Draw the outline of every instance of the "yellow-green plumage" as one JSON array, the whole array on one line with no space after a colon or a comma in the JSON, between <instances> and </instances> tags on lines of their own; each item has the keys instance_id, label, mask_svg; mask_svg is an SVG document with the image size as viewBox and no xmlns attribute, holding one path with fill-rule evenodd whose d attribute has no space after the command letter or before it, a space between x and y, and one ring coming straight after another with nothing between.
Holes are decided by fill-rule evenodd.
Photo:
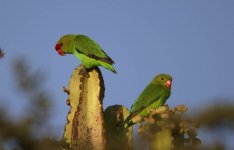
<instances>
[{"instance_id":1,"label":"yellow-green plumage","mask_svg":"<svg viewBox=\"0 0 234 150\"><path fill-rule=\"evenodd\" d=\"M61 55L68 54L74 54L81 62L87 69L97 66L102 66L111 71L115 73L117 73L116 72L112 65L114 62L103 50L100 46L100 45L90 38L87 36L83 35L67 34L69 35L64 35L64 36L60 38L55 47L56 51Z\"/></svg>"},{"instance_id":2,"label":"yellow-green plumage","mask_svg":"<svg viewBox=\"0 0 234 150\"><path fill-rule=\"evenodd\" d=\"M147 115L148 115L148 111L151 109L155 109L164 105L166 101L170 95L171 91L171 84L172 78L170 75L166 74L160 74L156 76L155 76L151 82L150 82L139 96L135 101L130 110L130 114L125 121L128 125L128 127L134 124L134 122L132 122L132 118L137 115L139 115L143 117Z\"/></svg>"}]
</instances>

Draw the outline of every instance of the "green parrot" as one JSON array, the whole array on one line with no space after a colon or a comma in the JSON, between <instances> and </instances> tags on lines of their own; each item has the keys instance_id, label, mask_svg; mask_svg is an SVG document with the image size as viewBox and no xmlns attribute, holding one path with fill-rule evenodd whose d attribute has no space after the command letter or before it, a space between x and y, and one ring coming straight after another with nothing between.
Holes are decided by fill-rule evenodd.
<instances>
[{"instance_id":1,"label":"green parrot","mask_svg":"<svg viewBox=\"0 0 234 150\"><path fill-rule=\"evenodd\" d=\"M148 115L148 111L151 109L155 109L164 105L164 104L169 97L171 92L172 77L170 75L166 74L160 74L156 76L155 76L151 82L150 82L139 96L135 101L130 110L130 115L126 118L125 123L127 123L127 128L135 124L132 120L133 117L137 115L143 117Z\"/></svg>"},{"instance_id":2,"label":"green parrot","mask_svg":"<svg viewBox=\"0 0 234 150\"><path fill-rule=\"evenodd\" d=\"M86 69L88 69L92 68L96 66L102 66L111 71L115 73L117 73L112 65L114 62L103 50L98 43L97 43L93 40L87 36L79 34L78 35L72 34L68 34L63 36L62 36L57 43L55 47L55 49L58 53L59 55L63 56L66 54L73 54L79 59Z\"/></svg>"}]
</instances>

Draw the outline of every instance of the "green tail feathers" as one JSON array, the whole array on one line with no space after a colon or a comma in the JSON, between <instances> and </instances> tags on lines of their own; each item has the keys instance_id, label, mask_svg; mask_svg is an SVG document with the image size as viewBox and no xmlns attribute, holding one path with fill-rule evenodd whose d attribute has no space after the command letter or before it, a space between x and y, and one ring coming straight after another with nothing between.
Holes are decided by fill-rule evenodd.
<instances>
[{"instance_id":1,"label":"green tail feathers","mask_svg":"<svg viewBox=\"0 0 234 150\"><path fill-rule=\"evenodd\" d=\"M113 66L110 64L103 62L101 62L101 66L102 66L111 71L114 73L117 73Z\"/></svg>"},{"instance_id":2,"label":"green tail feathers","mask_svg":"<svg viewBox=\"0 0 234 150\"><path fill-rule=\"evenodd\" d=\"M134 124L132 120L131 120L127 122L125 120L125 124L127 124L126 129L127 129L135 124L135 122Z\"/></svg>"}]
</instances>

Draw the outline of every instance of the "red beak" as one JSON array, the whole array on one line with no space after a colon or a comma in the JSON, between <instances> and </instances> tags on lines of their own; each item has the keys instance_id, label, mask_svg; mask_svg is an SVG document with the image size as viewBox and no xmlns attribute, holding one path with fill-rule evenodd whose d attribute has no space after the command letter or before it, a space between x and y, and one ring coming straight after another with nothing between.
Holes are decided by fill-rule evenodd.
<instances>
[{"instance_id":1,"label":"red beak","mask_svg":"<svg viewBox=\"0 0 234 150\"><path fill-rule=\"evenodd\" d=\"M57 50L58 54L62 56L66 56L65 55L62 50Z\"/></svg>"},{"instance_id":2,"label":"red beak","mask_svg":"<svg viewBox=\"0 0 234 150\"><path fill-rule=\"evenodd\" d=\"M167 80L166 83L166 85L165 86L170 89L171 89L171 80Z\"/></svg>"},{"instance_id":3,"label":"red beak","mask_svg":"<svg viewBox=\"0 0 234 150\"><path fill-rule=\"evenodd\" d=\"M56 44L55 49L58 53L59 55L64 56L65 56L65 55L61 49L61 45L60 44Z\"/></svg>"},{"instance_id":4,"label":"red beak","mask_svg":"<svg viewBox=\"0 0 234 150\"><path fill-rule=\"evenodd\" d=\"M61 49L61 45L60 44L56 44L55 49L57 51Z\"/></svg>"}]
</instances>

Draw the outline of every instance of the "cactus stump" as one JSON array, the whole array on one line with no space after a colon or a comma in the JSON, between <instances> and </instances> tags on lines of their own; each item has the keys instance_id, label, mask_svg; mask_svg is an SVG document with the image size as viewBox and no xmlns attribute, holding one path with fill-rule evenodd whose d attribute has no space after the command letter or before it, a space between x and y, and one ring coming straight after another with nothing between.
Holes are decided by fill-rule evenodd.
<instances>
[{"instance_id":1,"label":"cactus stump","mask_svg":"<svg viewBox=\"0 0 234 150\"><path fill-rule=\"evenodd\" d=\"M87 71L88 75L89 76L80 74L81 69L84 67L81 64L80 66L76 68L71 77L68 88L68 99L67 101L70 106L70 111L67 117L67 123L65 127L64 136L65 141L72 150L76 149L83 150L106 150L106 140L104 120L104 116L103 111L102 102L104 95L104 83L101 72L98 68L91 69Z\"/></svg>"}]
</instances>

